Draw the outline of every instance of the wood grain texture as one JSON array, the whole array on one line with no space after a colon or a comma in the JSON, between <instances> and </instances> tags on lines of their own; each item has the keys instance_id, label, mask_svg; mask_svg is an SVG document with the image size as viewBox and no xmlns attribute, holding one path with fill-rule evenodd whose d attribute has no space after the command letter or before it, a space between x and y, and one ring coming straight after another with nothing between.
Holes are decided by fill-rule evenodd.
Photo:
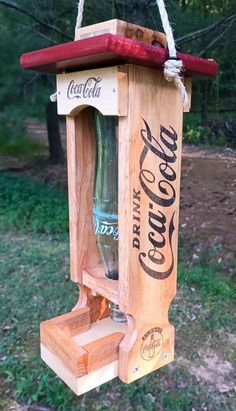
<instances>
[{"instance_id":1,"label":"wood grain texture","mask_svg":"<svg viewBox=\"0 0 236 411\"><path fill-rule=\"evenodd\" d=\"M63 363L70 371L77 378L103 367L108 364L118 360L119 345L125 333L126 328L126 324L116 324L109 318L91 324L91 328L83 329L84 315L88 313L89 309L83 308L77 311L70 312L50 320L41 323L40 332L41 343ZM90 326L90 319L86 317L86 321ZM75 318L80 318L81 322L75 322ZM66 324L70 327L71 333L65 325Z\"/></svg>"},{"instance_id":2,"label":"wood grain texture","mask_svg":"<svg viewBox=\"0 0 236 411\"><path fill-rule=\"evenodd\" d=\"M72 337L73 341L75 341L79 346L83 347L88 344L99 340L112 334L120 333L125 334L127 330L127 324L125 323L117 323L113 321L112 321L110 317L95 322L91 324L91 328L86 332L82 333L80 333L77 335Z\"/></svg>"},{"instance_id":3,"label":"wood grain texture","mask_svg":"<svg viewBox=\"0 0 236 411\"><path fill-rule=\"evenodd\" d=\"M121 310L133 317L134 321L129 323L128 334L121 343L119 360L120 367L119 375L123 381L130 382L173 360L173 340L174 330L168 320L168 312L170 304L176 292L178 231L182 123L183 109L178 92L174 85L164 81L161 71L135 66L129 66L129 116L119 120L119 302ZM137 367L140 372L133 372ZM165 353L167 358L162 360Z\"/></svg>"},{"instance_id":4,"label":"wood grain texture","mask_svg":"<svg viewBox=\"0 0 236 411\"><path fill-rule=\"evenodd\" d=\"M81 395L109 381L118 376L118 361L115 361L95 371L81 377L77 378L63 363L57 356L52 353L41 343L41 357L46 364L60 377L76 395Z\"/></svg>"},{"instance_id":5,"label":"wood grain texture","mask_svg":"<svg viewBox=\"0 0 236 411\"><path fill-rule=\"evenodd\" d=\"M58 114L61 114L73 116L77 114L87 106L91 106L97 109L104 115L127 115L127 105L126 101L127 95L127 78L126 73L121 73L118 66L70 73L61 74L57 75L57 96Z\"/></svg>"},{"instance_id":6,"label":"wood grain texture","mask_svg":"<svg viewBox=\"0 0 236 411\"><path fill-rule=\"evenodd\" d=\"M189 112L191 108L192 91L192 79L189 77L185 77L184 79L184 83L185 87L188 97L188 105L184 107L184 112Z\"/></svg>"},{"instance_id":7,"label":"wood grain texture","mask_svg":"<svg viewBox=\"0 0 236 411\"><path fill-rule=\"evenodd\" d=\"M109 307L109 301L105 298L102 296L97 294L97 293L85 286L80 284L79 286L80 294L79 299L75 306L74 305L73 311L76 311L84 307L89 307L90 309L90 322L93 323L109 316L110 312Z\"/></svg>"},{"instance_id":8,"label":"wood grain texture","mask_svg":"<svg viewBox=\"0 0 236 411\"><path fill-rule=\"evenodd\" d=\"M65 70L79 70L95 66L97 67L107 65L130 63L152 67L161 68L168 57L167 50L117 35L109 34L104 34L92 38L71 42L24 54L21 57L20 63L23 69L32 69L47 72L59 73ZM219 67L215 61L192 56L182 53L177 53L177 56L182 59L185 73L188 75L216 76Z\"/></svg>"},{"instance_id":9,"label":"wood grain texture","mask_svg":"<svg viewBox=\"0 0 236 411\"><path fill-rule=\"evenodd\" d=\"M101 261L97 249L93 226L93 218L92 214L93 202L93 187L94 175L95 153L95 138L93 132L92 119L90 109L85 109L75 117L67 117L67 155L68 177L69 211L70 247L70 259L71 281L82 283L82 270L96 265Z\"/></svg>"},{"instance_id":10,"label":"wood grain texture","mask_svg":"<svg viewBox=\"0 0 236 411\"><path fill-rule=\"evenodd\" d=\"M83 349L88 353L88 360L87 365L88 373L100 368L114 361L118 360L119 349L119 345L125 334L118 332L117 333L113 333L106 336L95 341L89 343L85 345L83 345Z\"/></svg>"},{"instance_id":11,"label":"wood grain texture","mask_svg":"<svg viewBox=\"0 0 236 411\"><path fill-rule=\"evenodd\" d=\"M79 310L67 313L62 315L63 316L54 317L53 319L53 323L57 325L59 329L63 332L63 334L70 336L70 337L86 331L90 328L90 310L88 306L84 307Z\"/></svg>"},{"instance_id":12,"label":"wood grain texture","mask_svg":"<svg viewBox=\"0 0 236 411\"><path fill-rule=\"evenodd\" d=\"M104 297L108 300L114 302L112 303L119 304L118 289L118 281L109 279L105 275L105 271L103 265L98 266L91 269L84 270L82 274L82 278L83 284L94 292Z\"/></svg>"},{"instance_id":13,"label":"wood grain texture","mask_svg":"<svg viewBox=\"0 0 236 411\"><path fill-rule=\"evenodd\" d=\"M108 33L123 36L127 38L140 41L147 44L153 44L153 42L157 42L161 44L165 49L167 44L165 34L134 24L123 21L116 19L107 21L80 28L75 30L75 41L78 40L85 39L99 35Z\"/></svg>"},{"instance_id":14,"label":"wood grain texture","mask_svg":"<svg viewBox=\"0 0 236 411\"><path fill-rule=\"evenodd\" d=\"M79 346L55 324L54 325L53 320L49 320L44 322L40 324L40 339L42 344L50 351L60 359L73 374L77 377L87 374L87 352Z\"/></svg>"}]
</instances>

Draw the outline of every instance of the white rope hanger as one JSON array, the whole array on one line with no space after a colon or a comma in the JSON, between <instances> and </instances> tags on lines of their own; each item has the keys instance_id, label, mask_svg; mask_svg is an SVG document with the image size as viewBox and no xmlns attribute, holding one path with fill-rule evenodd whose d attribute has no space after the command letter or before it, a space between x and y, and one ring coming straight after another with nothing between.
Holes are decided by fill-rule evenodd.
<instances>
[{"instance_id":1,"label":"white rope hanger","mask_svg":"<svg viewBox=\"0 0 236 411\"><path fill-rule=\"evenodd\" d=\"M169 53L169 57L164 64L164 75L166 80L170 82L173 81L178 90L180 94L181 100L185 107L188 103L188 96L184 85L180 76L183 66L182 60L177 57L177 55L173 33L168 17L168 15L165 7L164 0L156 0L157 6L158 6L163 28L166 34L167 42Z\"/></svg>"},{"instance_id":2,"label":"white rope hanger","mask_svg":"<svg viewBox=\"0 0 236 411\"><path fill-rule=\"evenodd\" d=\"M78 11L76 23L76 29L80 28L82 23L83 17L84 6L85 0L79 0L78 5Z\"/></svg>"},{"instance_id":3,"label":"white rope hanger","mask_svg":"<svg viewBox=\"0 0 236 411\"><path fill-rule=\"evenodd\" d=\"M185 107L188 103L188 96L184 85L180 76L183 66L182 60L177 57L177 55L173 33L165 6L164 0L155 0L158 7L162 23L163 28L166 35L168 48L169 52L169 57L164 64L164 76L167 81L171 82L173 81L178 90L180 94L181 100ZM78 5L78 14L76 24L76 28L80 28L82 23L83 17L84 4L85 0L79 0Z\"/></svg>"},{"instance_id":4,"label":"white rope hanger","mask_svg":"<svg viewBox=\"0 0 236 411\"><path fill-rule=\"evenodd\" d=\"M169 54L168 58L164 64L164 76L167 81L174 83L178 90L180 94L181 100L185 107L188 103L188 96L184 85L180 76L183 69L183 65L182 60L177 57L177 55L173 33L165 6L164 0L155 0L158 7L162 23L163 28L166 35ZM83 17L84 6L85 0L79 0L78 5L78 12L76 22L76 29L80 28L82 23ZM50 96L50 100L55 102L57 99L57 93L55 93Z\"/></svg>"},{"instance_id":5,"label":"white rope hanger","mask_svg":"<svg viewBox=\"0 0 236 411\"><path fill-rule=\"evenodd\" d=\"M81 27L82 22L83 18L84 4L85 0L79 0L77 7L78 7L78 11L77 16L75 28L77 29ZM56 102L57 100L57 90L56 92L50 95L50 101L52 102Z\"/></svg>"}]
</instances>

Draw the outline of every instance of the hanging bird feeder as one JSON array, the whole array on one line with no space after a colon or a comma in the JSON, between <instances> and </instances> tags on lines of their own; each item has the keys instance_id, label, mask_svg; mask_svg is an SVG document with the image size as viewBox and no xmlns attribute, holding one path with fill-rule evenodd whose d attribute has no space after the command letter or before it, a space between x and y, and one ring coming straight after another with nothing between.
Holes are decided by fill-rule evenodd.
<instances>
[{"instance_id":1,"label":"hanging bird feeder","mask_svg":"<svg viewBox=\"0 0 236 411\"><path fill-rule=\"evenodd\" d=\"M58 114L66 115L70 237L70 260L71 280L79 284L80 298L73 311L41 323L41 356L48 366L78 395L118 376L124 383L130 383L174 360L174 327L169 323L168 312L176 291L177 259L183 107L177 87L164 79L162 67L168 57L165 35L142 27L116 20L106 22L76 30L76 41L25 54L21 58L22 68L57 74ZM178 53L184 67L184 84L188 94L188 104L183 111L189 111L191 95L191 77L195 75L216 76L217 64L213 61Z\"/></svg>"}]
</instances>

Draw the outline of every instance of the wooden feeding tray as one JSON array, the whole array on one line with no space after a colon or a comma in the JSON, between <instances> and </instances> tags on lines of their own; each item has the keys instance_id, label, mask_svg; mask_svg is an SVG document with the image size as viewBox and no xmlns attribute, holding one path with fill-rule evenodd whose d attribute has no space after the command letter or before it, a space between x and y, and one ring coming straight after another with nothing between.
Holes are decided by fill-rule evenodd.
<instances>
[{"instance_id":1,"label":"wooden feeding tray","mask_svg":"<svg viewBox=\"0 0 236 411\"><path fill-rule=\"evenodd\" d=\"M80 395L118 376L119 375L118 366L119 345L127 331L127 323L116 323L107 317L91 323L91 317L90 308L86 306L44 322L40 325L41 349L41 357L60 378L78 395ZM92 269L83 270L82 274L84 286L88 287L94 295L98 294L104 298L99 317L98 318L108 314L107 307L107 300L119 305L118 288L118 281L109 279L105 275L104 267L100 264Z\"/></svg>"},{"instance_id":2,"label":"wooden feeding tray","mask_svg":"<svg viewBox=\"0 0 236 411\"><path fill-rule=\"evenodd\" d=\"M41 71L57 73L57 96L59 113L66 115L70 238L70 266L71 280L79 284L80 297L74 311L41 323L41 357L73 391L79 395L117 376L128 384L174 360L174 327L169 323L168 314L170 305L176 293L181 154L183 108L177 88L163 78L162 66L167 57L164 35L144 28L117 21L111 21L76 31L76 41L25 54L21 59L22 67ZM97 109L104 115L118 116L118 219L119 223L118 262L119 281L107 279L97 246L93 225L93 189L96 148L95 133L93 127L91 107ZM185 74L184 80L190 100L192 75L216 76L217 64L212 61L178 53L184 64ZM109 301L118 305L127 318L127 323L115 323L109 317ZM150 43L157 38L163 47L155 47ZM190 105L183 111L189 111ZM129 34L131 38L123 37Z\"/></svg>"},{"instance_id":3,"label":"wooden feeding tray","mask_svg":"<svg viewBox=\"0 0 236 411\"><path fill-rule=\"evenodd\" d=\"M41 339L41 357L60 378L78 395L82 394L118 376L118 362L119 344L126 333L127 325L124 323L116 323L108 317L99 321L90 324L90 309L85 307L65 314L42 323L40 331Z\"/></svg>"}]
</instances>

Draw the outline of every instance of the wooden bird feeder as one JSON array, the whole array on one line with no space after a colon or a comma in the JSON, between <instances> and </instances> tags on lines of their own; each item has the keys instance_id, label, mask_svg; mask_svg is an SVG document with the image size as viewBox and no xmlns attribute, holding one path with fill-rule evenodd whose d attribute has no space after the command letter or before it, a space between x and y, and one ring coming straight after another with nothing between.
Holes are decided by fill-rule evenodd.
<instances>
[{"instance_id":1,"label":"wooden bird feeder","mask_svg":"<svg viewBox=\"0 0 236 411\"><path fill-rule=\"evenodd\" d=\"M57 97L59 114L66 115L70 236L70 260L71 280L79 284L80 298L73 311L41 323L41 356L48 366L78 395L87 391L118 376L124 383L130 383L174 360L174 327L169 323L168 316L169 307L176 293L177 257L183 107L176 86L164 80L162 65L168 57L164 35L142 27L115 20L76 30L75 41L25 54L21 57L21 67L57 74ZM119 224L118 259L119 281L107 278L96 243L93 221L93 191L95 167L96 141L92 117L92 108L96 108L104 116L116 116L118 123L118 217ZM184 81L190 100L191 88L192 75L215 76L217 72L217 64L213 61L178 53L184 64ZM117 305L127 318L127 322L115 322L109 316L109 301Z\"/></svg>"}]
</instances>

